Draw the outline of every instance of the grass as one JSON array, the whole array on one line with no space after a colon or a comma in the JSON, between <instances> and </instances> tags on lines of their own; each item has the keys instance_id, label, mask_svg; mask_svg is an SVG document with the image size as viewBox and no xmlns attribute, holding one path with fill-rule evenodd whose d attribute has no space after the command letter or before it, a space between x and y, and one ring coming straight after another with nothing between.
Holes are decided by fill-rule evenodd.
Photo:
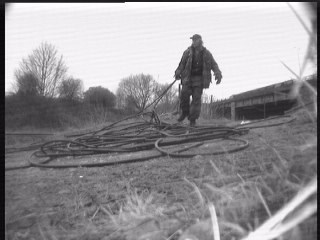
<instances>
[{"instance_id":1,"label":"grass","mask_svg":"<svg viewBox=\"0 0 320 240\"><path fill-rule=\"evenodd\" d=\"M18 172L6 173L6 184L12 188L6 188L6 199L27 198L29 213L33 211L35 217L26 221L35 221L34 227L29 228L29 232L21 229L12 234L11 229L7 230L10 239L26 236L31 239L37 233L43 239L131 239L137 239L143 236L152 239L177 239L185 233L191 234L193 230L198 234L200 229L214 229L211 235L220 233L220 239L245 239L254 236L263 224L271 219L303 189L316 173L316 140L315 122L308 119L302 109L294 114L298 120L287 125L264 129L254 129L245 136L250 141L250 147L244 151L225 155L198 157L190 159L172 159L167 157L146 162L102 168L85 168L58 170L44 170L33 168L21 179ZM275 229L269 229L273 236L282 234L289 227L293 232L302 231L302 227L295 225L307 216L301 214L305 212L311 214L314 210L314 205L309 205L309 198L298 204L285 218L285 222ZM14 222L19 227L21 223L13 218L15 210L11 210L6 219L6 223ZM23 191L21 181L26 185L30 186L27 193ZM27 214L16 211L17 220ZM38 201L34 203L29 200L36 196ZM20 209L25 203L17 201ZM103 158L103 156L96 156L92 158ZM49 213L48 206L52 208ZM298 222L291 221L296 218Z\"/></svg>"},{"instance_id":2,"label":"grass","mask_svg":"<svg viewBox=\"0 0 320 240\"><path fill-rule=\"evenodd\" d=\"M9 239L31 237L37 232L42 239L124 239L131 235L137 238L143 236L177 239L194 226L202 229L201 224L209 221L208 226L213 229L212 234L220 233L220 239L253 239L261 232L270 231L271 237L285 235L284 231L290 229L292 234L302 231L298 223L303 226L303 221L315 212L313 200L301 201L279 220L276 216L281 209L290 203L291 199L303 189L316 173L316 121L311 109L304 108L292 113L296 118L296 122L273 128L252 130L247 137L251 145L246 151L226 155L199 157L189 159L175 159L167 158L131 165L116 166L105 169L89 169L83 168L57 171L34 169L28 175L24 175L23 183L28 183L28 179L32 179L38 184L40 177L42 184L29 192L39 192L37 205L42 206L29 209L36 217L35 229L27 231L21 230L15 232ZM49 198L53 192L44 192L49 188L55 189L62 197L55 201L61 205L53 209L54 214L49 214L46 206L51 204ZM259 228L271 219L279 224L279 228ZM17 213L17 220L6 218L6 222L12 222L19 226L24 213ZM11 195L6 191L6 196L11 199ZM254 176L248 177L248 172ZM24 198L23 193L18 198ZM309 111L309 115L304 112Z\"/></svg>"}]
</instances>

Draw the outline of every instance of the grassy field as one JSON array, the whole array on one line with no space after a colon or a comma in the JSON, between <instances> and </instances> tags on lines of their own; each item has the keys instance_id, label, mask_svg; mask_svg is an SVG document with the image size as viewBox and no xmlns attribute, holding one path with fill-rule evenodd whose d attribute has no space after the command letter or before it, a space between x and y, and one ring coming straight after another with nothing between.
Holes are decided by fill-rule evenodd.
<instances>
[{"instance_id":1,"label":"grassy field","mask_svg":"<svg viewBox=\"0 0 320 240\"><path fill-rule=\"evenodd\" d=\"M60 169L28 168L5 172L5 223L6 239L142 239L178 239L182 240L213 239L213 234L217 234L217 226L221 240L243 239L267 220L283 207L317 175L317 118L307 109L301 109L291 114L297 119L290 123L273 127L252 129L242 137L248 140L250 144L248 148L239 152L214 156L198 156L191 158L173 158L166 156L148 161L104 167ZM282 239L314 239L317 235L317 214L312 214L300 224L282 235ZM15 146L24 146L33 142L44 142L53 138L63 137L63 132L52 137L34 138L17 138L12 136L6 140L6 147ZM6 166L23 165L33 150L24 152L6 153L5 162ZM108 155L96 155L67 160L71 161L97 162L106 159ZM301 213L292 210L285 220L298 219ZM314 194L305 201L312 204L316 198ZM237 123L224 121L225 125L232 125ZM203 120L198 123L209 123Z\"/></svg>"}]
</instances>

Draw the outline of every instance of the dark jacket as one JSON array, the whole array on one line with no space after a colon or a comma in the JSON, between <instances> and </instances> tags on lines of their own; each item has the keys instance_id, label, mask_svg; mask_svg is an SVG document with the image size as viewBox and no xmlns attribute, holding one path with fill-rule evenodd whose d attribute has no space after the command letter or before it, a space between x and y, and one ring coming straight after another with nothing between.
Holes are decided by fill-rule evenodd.
<instances>
[{"instance_id":1,"label":"dark jacket","mask_svg":"<svg viewBox=\"0 0 320 240\"><path fill-rule=\"evenodd\" d=\"M203 67L202 76L203 84L203 88L209 88L209 86L212 80L211 71L212 70L215 74L217 73L221 73L218 64L217 64L209 50L208 51L205 47L201 47L203 48ZM178 67L175 72L175 76L180 76L182 85L187 84L189 81L191 73L192 61L193 54L192 47L190 47L186 50L185 50L182 57Z\"/></svg>"}]
</instances>

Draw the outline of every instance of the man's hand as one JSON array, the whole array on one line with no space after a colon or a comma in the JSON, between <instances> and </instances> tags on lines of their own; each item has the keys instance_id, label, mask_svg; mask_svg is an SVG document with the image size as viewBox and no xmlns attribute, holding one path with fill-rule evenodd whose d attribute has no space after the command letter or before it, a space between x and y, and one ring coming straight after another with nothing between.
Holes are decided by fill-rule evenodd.
<instances>
[{"instance_id":1,"label":"man's hand","mask_svg":"<svg viewBox=\"0 0 320 240\"><path fill-rule=\"evenodd\" d=\"M176 71L175 72L175 76L174 74L175 79L181 79L181 75L179 70L178 70Z\"/></svg>"},{"instance_id":2,"label":"man's hand","mask_svg":"<svg viewBox=\"0 0 320 240\"><path fill-rule=\"evenodd\" d=\"M217 72L216 74L215 72L215 76L216 84L220 84L222 77L222 76L221 72Z\"/></svg>"}]
</instances>

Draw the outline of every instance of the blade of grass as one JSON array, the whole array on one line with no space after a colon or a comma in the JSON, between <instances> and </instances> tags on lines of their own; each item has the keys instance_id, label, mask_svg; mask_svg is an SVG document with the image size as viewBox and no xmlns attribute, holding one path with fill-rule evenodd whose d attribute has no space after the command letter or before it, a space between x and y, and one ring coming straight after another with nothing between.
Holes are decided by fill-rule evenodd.
<instances>
[{"instance_id":1,"label":"blade of grass","mask_svg":"<svg viewBox=\"0 0 320 240\"><path fill-rule=\"evenodd\" d=\"M266 201L265 200L257 187L258 186L255 186L256 190L261 201L263 205L266 210L266 211L270 218L272 216L271 212L268 206L267 205Z\"/></svg>"},{"instance_id":2,"label":"blade of grass","mask_svg":"<svg viewBox=\"0 0 320 240\"><path fill-rule=\"evenodd\" d=\"M291 212L313 194L317 192L317 178L315 178L306 186L289 202L272 217L259 227L259 231L265 232L267 229L267 231L273 228L279 223Z\"/></svg>"},{"instance_id":3,"label":"blade of grass","mask_svg":"<svg viewBox=\"0 0 320 240\"><path fill-rule=\"evenodd\" d=\"M213 236L214 236L213 240L220 240L220 233L219 228L218 221L214 205L210 202L208 208L209 206L209 209L211 217L212 224Z\"/></svg>"},{"instance_id":4,"label":"blade of grass","mask_svg":"<svg viewBox=\"0 0 320 240\"><path fill-rule=\"evenodd\" d=\"M209 161L213 168L218 174L220 177L222 174L220 170L219 170L212 160Z\"/></svg>"},{"instance_id":5,"label":"blade of grass","mask_svg":"<svg viewBox=\"0 0 320 240\"><path fill-rule=\"evenodd\" d=\"M309 36L312 36L312 33L308 28L304 22L299 15L291 5L291 4L287 2L287 4L293 12L299 21L302 25L304 29L305 29Z\"/></svg>"},{"instance_id":6,"label":"blade of grass","mask_svg":"<svg viewBox=\"0 0 320 240\"><path fill-rule=\"evenodd\" d=\"M193 187L197 195L200 200L202 208L203 206L204 208L205 202L205 200L203 198L199 188L196 186L196 184L190 181L186 178L184 177L183 179Z\"/></svg>"},{"instance_id":7,"label":"blade of grass","mask_svg":"<svg viewBox=\"0 0 320 240\"><path fill-rule=\"evenodd\" d=\"M300 76L299 76L288 66L282 61L280 59L280 61L285 68L287 68L287 70L289 70L298 80L302 80L300 78Z\"/></svg>"},{"instance_id":8,"label":"blade of grass","mask_svg":"<svg viewBox=\"0 0 320 240\"><path fill-rule=\"evenodd\" d=\"M46 240L47 239L46 236L45 236L43 231L39 223L38 224L38 228L42 239Z\"/></svg>"},{"instance_id":9,"label":"blade of grass","mask_svg":"<svg viewBox=\"0 0 320 240\"><path fill-rule=\"evenodd\" d=\"M254 232L250 234L245 238L242 240L257 240L255 239L264 240L271 240L279 237L286 232L297 226L300 223L317 212L317 205L316 201L312 202L314 203L308 204L300 209L299 214L298 214L288 222L283 224L279 224L276 228L272 229L263 229L259 228Z\"/></svg>"},{"instance_id":10,"label":"blade of grass","mask_svg":"<svg viewBox=\"0 0 320 240\"><path fill-rule=\"evenodd\" d=\"M298 214L296 214L296 216L286 223L284 224L279 225L276 229L273 230L275 236L279 236L291 229L295 227L303 221L317 212L317 203L316 201L312 202L314 203L308 204L300 209Z\"/></svg>"}]
</instances>

